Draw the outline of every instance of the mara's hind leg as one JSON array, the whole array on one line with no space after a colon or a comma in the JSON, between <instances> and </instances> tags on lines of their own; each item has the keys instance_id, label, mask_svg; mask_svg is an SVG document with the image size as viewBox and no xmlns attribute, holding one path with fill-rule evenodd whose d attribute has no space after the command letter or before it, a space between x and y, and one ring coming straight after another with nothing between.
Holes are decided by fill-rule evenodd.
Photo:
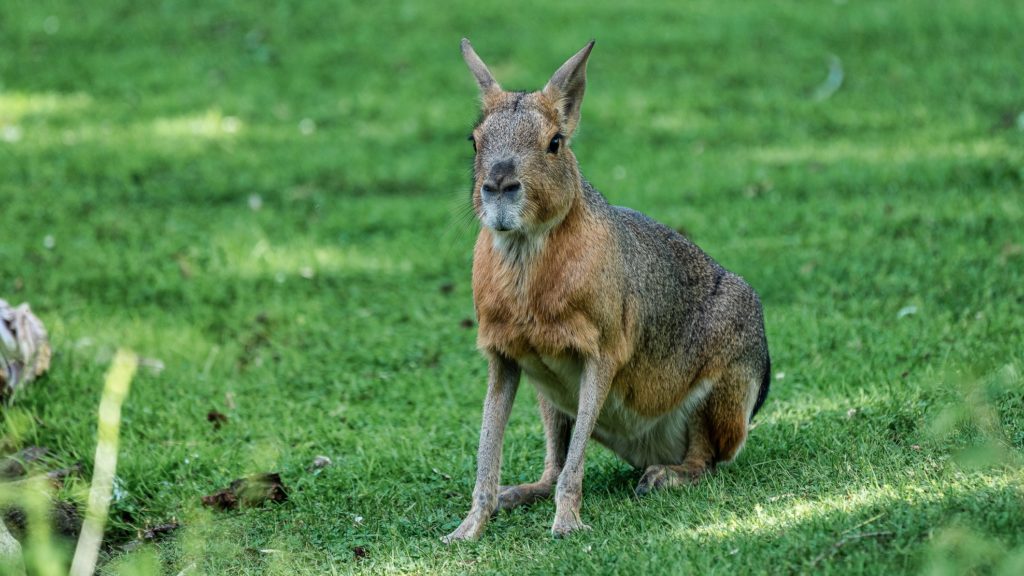
<instances>
[{"instance_id":1,"label":"mara's hind leg","mask_svg":"<svg viewBox=\"0 0 1024 576\"><path fill-rule=\"evenodd\" d=\"M635 490L638 495L644 495L655 490L696 483L707 472L714 466L714 451L702 417L703 407L694 413L687 427L688 447L682 464L655 464L647 467Z\"/></svg>"},{"instance_id":2,"label":"mara's hind leg","mask_svg":"<svg viewBox=\"0 0 1024 576\"><path fill-rule=\"evenodd\" d=\"M636 489L637 494L642 495L658 489L696 483L703 475L712 471L718 463L726 463L732 461L740 451L746 439L753 398L756 398L758 381L748 377L721 378L711 389L703 403L692 413L687 426L687 446L686 453L680 464L660 464L648 466Z\"/></svg>"},{"instance_id":3,"label":"mara's hind leg","mask_svg":"<svg viewBox=\"0 0 1024 576\"><path fill-rule=\"evenodd\" d=\"M540 479L536 482L512 486L500 486L498 498L499 509L510 509L518 506L530 504L550 497L564 465L572 429L572 419L552 406L542 395L537 394L546 437L546 452L544 470Z\"/></svg>"}]
</instances>

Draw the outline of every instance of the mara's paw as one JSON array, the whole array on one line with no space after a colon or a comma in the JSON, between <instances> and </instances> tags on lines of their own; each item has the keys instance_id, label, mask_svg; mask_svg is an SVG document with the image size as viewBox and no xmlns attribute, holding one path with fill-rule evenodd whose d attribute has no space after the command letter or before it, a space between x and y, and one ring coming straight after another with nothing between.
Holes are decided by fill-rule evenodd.
<instances>
[{"instance_id":1,"label":"mara's paw","mask_svg":"<svg viewBox=\"0 0 1024 576\"><path fill-rule=\"evenodd\" d=\"M551 531L554 538L562 538L567 536L574 532L590 530L590 526L584 524L576 514L567 514L563 515L556 515Z\"/></svg>"},{"instance_id":2,"label":"mara's paw","mask_svg":"<svg viewBox=\"0 0 1024 576\"><path fill-rule=\"evenodd\" d=\"M671 482L671 478L675 476L675 472L671 471L667 466L657 465L652 465L646 469L635 490L635 493L640 496L646 495L655 490L663 488Z\"/></svg>"},{"instance_id":3,"label":"mara's paw","mask_svg":"<svg viewBox=\"0 0 1024 576\"><path fill-rule=\"evenodd\" d=\"M532 504L540 500L550 498L552 490L551 484L539 483L524 484L513 486L501 486L499 490L498 499L498 509L503 510L508 510L520 506Z\"/></svg>"},{"instance_id":4,"label":"mara's paw","mask_svg":"<svg viewBox=\"0 0 1024 576\"><path fill-rule=\"evenodd\" d=\"M441 538L442 542L449 545L458 541L473 541L479 539L484 529L485 523L476 520L470 517L465 519L456 530Z\"/></svg>"},{"instance_id":5,"label":"mara's paw","mask_svg":"<svg viewBox=\"0 0 1024 576\"><path fill-rule=\"evenodd\" d=\"M692 472L682 466L652 465L646 469L635 490L637 495L642 496L657 490L696 483L699 479L703 471Z\"/></svg>"},{"instance_id":6,"label":"mara's paw","mask_svg":"<svg viewBox=\"0 0 1024 576\"><path fill-rule=\"evenodd\" d=\"M472 534L460 528L441 538L441 541L445 544L450 545L459 541L473 541L479 539L479 534Z\"/></svg>"},{"instance_id":7,"label":"mara's paw","mask_svg":"<svg viewBox=\"0 0 1024 576\"><path fill-rule=\"evenodd\" d=\"M524 504L526 495L524 489L527 485L517 485L515 486L500 486L498 494L498 510L508 510Z\"/></svg>"}]
</instances>

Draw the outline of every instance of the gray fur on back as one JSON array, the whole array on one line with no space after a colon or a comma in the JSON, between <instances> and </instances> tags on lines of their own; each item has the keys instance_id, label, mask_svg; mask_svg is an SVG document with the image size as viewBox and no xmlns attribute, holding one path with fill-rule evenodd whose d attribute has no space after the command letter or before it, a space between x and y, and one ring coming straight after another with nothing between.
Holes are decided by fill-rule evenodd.
<instances>
[{"instance_id":1,"label":"gray fur on back","mask_svg":"<svg viewBox=\"0 0 1024 576\"><path fill-rule=\"evenodd\" d=\"M685 236L633 209L611 205L589 182L584 182L584 201L594 212L611 223L616 236L618 247L630 270L624 279L626 286L624 293L638 307L639 323L642 333L638 335L639 345L648 359L673 363L692 379L705 367L697 359L708 358L710 352L725 353L727 360L745 359L752 364L750 377L759 378L767 367L767 345L764 333L762 307L756 292L739 276L725 269Z\"/></svg>"}]
</instances>

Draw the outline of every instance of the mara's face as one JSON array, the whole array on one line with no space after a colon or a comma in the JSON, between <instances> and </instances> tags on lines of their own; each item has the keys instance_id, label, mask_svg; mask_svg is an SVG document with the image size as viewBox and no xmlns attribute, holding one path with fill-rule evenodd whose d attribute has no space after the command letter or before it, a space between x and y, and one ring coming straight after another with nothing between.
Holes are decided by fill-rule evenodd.
<instances>
[{"instance_id":1,"label":"mara's face","mask_svg":"<svg viewBox=\"0 0 1024 576\"><path fill-rule=\"evenodd\" d=\"M499 234L531 234L544 230L564 217L570 206L579 182L575 159L569 149L556 105L542 93L501 92L487 99L483 118L474 129L470 138L475 149L473 203L476 214L483 225Z\"/></svg>"}]
</instances>

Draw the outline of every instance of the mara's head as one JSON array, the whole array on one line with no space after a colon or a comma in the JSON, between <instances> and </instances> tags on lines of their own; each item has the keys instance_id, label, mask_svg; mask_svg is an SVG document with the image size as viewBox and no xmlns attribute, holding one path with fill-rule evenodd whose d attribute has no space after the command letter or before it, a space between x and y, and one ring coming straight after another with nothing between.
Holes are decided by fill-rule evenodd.
<instances>
[{"instance_id":1,"label":"mara's head","mask_svg":"<svg viewBox=\"0 0 1024 576\"><path fill-rule=\"evenodd\" d=\"M481 89L482 117L470 136L475 151L473 205L480 222L499 235L530 235L550 228L564 218L580 190L581 178L569 144L580 118L580 110L586 83L586 63L594 43L590 42L557 70L542 90L535 92L509 92L502 89L467 40L462 39L462 55Z\"/></svg>"}]
</instances>

